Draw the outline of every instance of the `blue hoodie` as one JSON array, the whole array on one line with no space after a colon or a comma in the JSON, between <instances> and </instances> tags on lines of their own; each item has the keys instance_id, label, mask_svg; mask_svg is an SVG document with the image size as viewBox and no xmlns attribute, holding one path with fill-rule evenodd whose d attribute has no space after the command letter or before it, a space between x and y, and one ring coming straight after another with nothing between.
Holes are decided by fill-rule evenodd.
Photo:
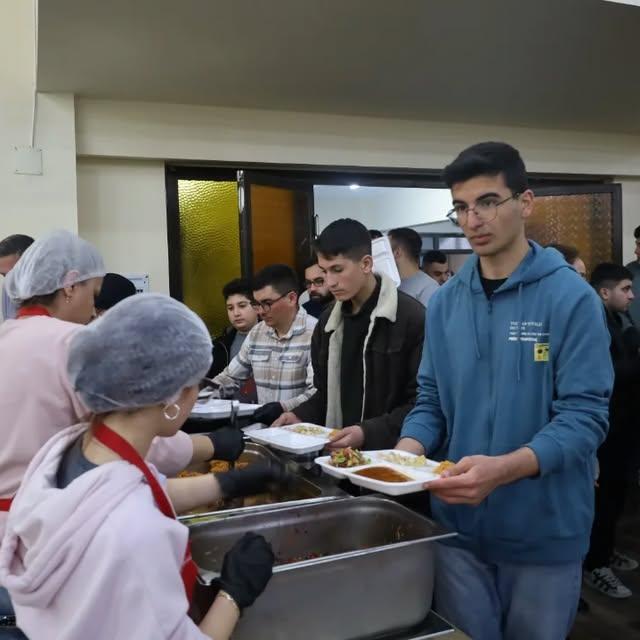
<instances>
[{"instance_id":1,"label":"blue hoodie","mask_svg":"<svg viewBox=\"0 0 640 640\"><path fill-rule=\"evenodd\" d=\"M497 488L479 506L449 505L432 497L434 519L460 534L457 542L489 562L555 565L582 560L588 548L593 515L595 455L608 430L608 403L614 378L609 353L609 336L602 304L593 289L576 274L555 249L544 249L530 241L530 251L512 275L487 299L480 280L477 255L469 258L460 272L433 296L427 312L425 345L418 377L419 389L416 406L403 423L402 437L417 439L432 458L456 460L475 454L498 456L526 446L536 452L541 474Z\"/></svg>"}]
</instances>

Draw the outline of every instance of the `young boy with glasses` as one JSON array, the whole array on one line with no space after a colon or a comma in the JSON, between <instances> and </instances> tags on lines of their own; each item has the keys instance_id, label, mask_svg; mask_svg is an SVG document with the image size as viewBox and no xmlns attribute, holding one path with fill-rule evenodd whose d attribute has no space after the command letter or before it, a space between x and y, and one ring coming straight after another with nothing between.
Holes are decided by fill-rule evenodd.
<instances>
[{"instance_id":1,"label":"young boy with glasses","mask_svg":"<svg viewBox=\"0 0 640 640\"><path fill-rule=\"evenodd\" d=\"M254 414L255 421L271 424L285 411L290 411L309 398L314 392L310 353L310 343L316 320L298 306L299 283L295 272L288 265L276 264L265 267L255 275L252 283L254 305L263 319L250 331L236 356L222 372L212 380L219 386L222 397L233 397L244 381L253 376L257 391L258 403L265 405Z\"/></svg>"},{"instance_id":2,"label":"young boy with glasses","mask_svg":"<svg viewBox=\"0 0 640 640\"><path fill-rule=\"evenodd\" d=\"M488 142L465 149L443 172L454 201L449 217L460 226L474 251L456 277L435 295L427 312L427 333L418 380L419 387L417 405L405 421L398 449L457 463L428 486L434 518L459 537L436 547L435 610L475 640L562 640L571 629L580 593L582 562L587 550L594 507L595 455L608 430L608 404L613 380L606 323L598 296L555 250L542 248L525 237L525 222L534 209L534 194L528 187L526 169L518 151L507 144Z\"/></svg>"}]
</instances>

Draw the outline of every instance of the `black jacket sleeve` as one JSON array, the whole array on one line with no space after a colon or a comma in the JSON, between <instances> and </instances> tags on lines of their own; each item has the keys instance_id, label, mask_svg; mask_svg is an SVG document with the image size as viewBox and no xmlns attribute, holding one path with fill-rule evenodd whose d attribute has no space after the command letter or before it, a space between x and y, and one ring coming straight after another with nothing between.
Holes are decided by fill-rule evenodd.
<instances>
[{"instance_id":1,"label":"black jacket sleeve","mask_svg":"<svg viewBox=\"0 0 640 640\"><path fill-rule=\"evenodd\" d=\"M325 322L318 322L313 333L311 343L311 357L314 376L314 386L316 390L314 394L307 400L296 407L293 411L298 418L302 421L317 424L323 424L326 418L327 402L327 360L325 355L328 355L328 350L323 349L323 341L326 337L324 331Z\"/></svg>"}]
</instances>

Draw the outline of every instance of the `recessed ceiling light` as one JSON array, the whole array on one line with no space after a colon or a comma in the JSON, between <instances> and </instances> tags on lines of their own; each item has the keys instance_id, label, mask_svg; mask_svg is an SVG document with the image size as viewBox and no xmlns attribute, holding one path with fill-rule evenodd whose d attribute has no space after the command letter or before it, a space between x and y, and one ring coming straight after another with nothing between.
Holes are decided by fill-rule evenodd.
<instances>
[{"instance_id":1,"label":"recessed ceiling light","mask_svg":"<svg viewBox=\"0 0 640 640\"><path fill-rule=\"evenodd\" d=\"M356 190L360 188L360 185L355 183L354 183L350 185L350 189L352 190Z\"/></svg>"}]
</instances>

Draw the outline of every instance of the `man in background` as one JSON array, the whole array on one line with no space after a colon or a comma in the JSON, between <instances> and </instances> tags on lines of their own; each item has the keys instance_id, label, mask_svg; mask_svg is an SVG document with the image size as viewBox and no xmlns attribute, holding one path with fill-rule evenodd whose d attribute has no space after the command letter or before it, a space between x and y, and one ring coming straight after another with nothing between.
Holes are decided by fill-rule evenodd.
<instances>
[{"instance_id":1,"label":"man in background","mask_svg":"<svg viewBox=\"0 0 640 640\"><path fill-rule=\"evenodd\" d=\"M624 329L621 315L627 311L634 297L632 290L632 273L626 268L612 263L602 263L593 270L591 283L600 297L605 308L609 332L611 336L610 351L614 369L614 385L609 404L609 432L604 442L598 450L599 474L596 490L594 523L592 527L589 551L586 557L584 579L585 583L605 595L617 599L628 598L633 594L617 576L617 572L631 571L638 568L638 562L615 549L616 527L624 509L625 499L633 465L636 459L635 452L638 441L637 435L638 393L640 389L640 360L637 331L635 327Z\"/></svg>"},{"instance_id":2,"label":"man in background","mask_svg":"<svg viewBox=\"0 0 640 640\"><path fill-rule=\"evenodd\" d=\"M319 318L326 307L330 305L334 299L326 282L324 274L317 262L317 258L314 257L305 270L305 280L304 284L310 300L302 305L305 310L313 317Z\"/></svg>"},{"instance_id":3,"label":"man in background","mask_svg":"<svg viewBox=\"0 0 640 640\"><path fill-rule=\"evenodd\" d=\"M586 266L584 262L580 257L577 248L570 245L554 244L549 244L548 247L553 248L560 252L563 256L566 262L571 265L582 278L586 280L587 278Z\"/></svg>"},{"instance_id":4,"label":"man in background","mask_svg":"<svg viewBox=\"0 0 640 640\"><path fill-rule=\"evenodd\" d=\"M16 234L7 237L0 242L0 275L5 276L10 272L26 249L35 241L31 236ZM2 316L4 320L15 318L17 309L6 293L3 287L2 296Z\"/></svg>"},{"instance_id":5,"label":"man in background","mask_svg":"<svg viewBox=\"0 0 640 640\"><path fill-rule=\"evenodd\" d=\"M373 273L372 245L368 230L359 222L352 219L339 219L327 226L315 241L318 260L328 285L336 300L329 313L323 314L314 332L311 349L316 393L291 412L284 413L276 422L276 426L301 422L312 422L341 430L328 448L357 447L380 449L393 447L399 435L403 420L416 402L416 375L420 360L424 333L424 307L415 300L396 289L394 281L386 275Z\"/></svg>"},{"instance_id":6,"label":"man in background","mask_svg":"<svg viewBox=\"0 0 640 640\"><path fill-rule=\"evenodd\" d=\"M314 394L313 373L310 364L310 346L312 334L317 321L298 305L299 280L292 268L282 264L275 264L263 268L254 278L252 283L254 307L261 309L263 321L256 324L246 337L238 353L224 370L213 379L219 387L222 397L234 397L244 382L253 376L256 385L258 402L263 405L254 415L255 421L270 424L285 411L291 411Z\"/></svg>"},{"instance_id":7,"label":"man in background","mask_svg":"<svg viewBox=\"0 0 640 640\"><path fill-rule=\"evenodd\" d=\"M442 251L436 250L430 250L425 253L423 259L422 268L424 272L434 280L441 286L449 279L450 273L447 256Z\"/></svg>"},{"instance_id":8,"label":"man in background","mask_svg":"<svg viewBox=\"0 0 640 640\"><path fill-rule=\"evenodd\" d=\"M251 284L247 279L237 278L225 284L222 290L230 325L213 342L213 361L207 377L214 377L224 370L238 354L248 334L259 321L258 314L253 304Z\"/></svg>"},{"instance_id":9,"label":"man in background","mask_svg":"<svg viewBox=\"0 0 640 640\"><path fill-rule=\"evenodd\" d=\"M408 228L397 228L389 231L388 235L397 267L401 280L399 290L416 299L426 308L431 297L439 287L436 281L421 270L419 264L422 245L422 240L420 236L415 230Z\"/></svg>"},{"instance_id":10,"label":"man in background","mask_svg":"<svg viewBox=\"0 0 640 640\"><path fill-rule=\"evenodd\" d=\"M626 267L631 273L633 278L633 284L632 289L634 297L630 305L628 313L633 323L636 327L640 327L640 225L634 229L635 249L634 253L637 259L627 264Z\"/></svg>"}]
</instances>

